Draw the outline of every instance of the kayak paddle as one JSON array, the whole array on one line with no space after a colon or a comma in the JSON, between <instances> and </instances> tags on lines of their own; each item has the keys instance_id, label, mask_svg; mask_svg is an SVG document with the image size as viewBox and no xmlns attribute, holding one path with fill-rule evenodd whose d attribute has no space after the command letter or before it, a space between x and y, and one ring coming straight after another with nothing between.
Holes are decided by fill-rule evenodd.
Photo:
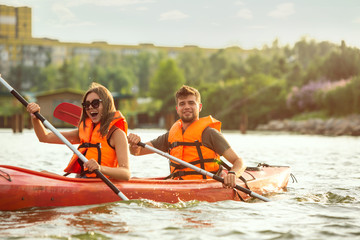
<instances>
[{"instance_id":1,"label":"kayak paddle","mask_svg":"<svg viewBox=\"0 0 360 240\"><path fill-rule=\"evenodd\" d=\"M146 148L158 154L174 161L186 167L190 168L203 175L208 176L220 182L224 183L224 179L223 178L205 170L195 166L189 163L179 159L169 154L151 146L141 142L140 141L137 145L142 146L140 147ZM266 202L270 202L271 200L252 191L248 189L242 187L238 185L237 184L234 188L243 192L253 197L257 198Z\"/></svg>"},{"instance_id":2,"label":"kayak paddle","mask_svg":"<svg viewBox=\"0 0 360 240\"><path fill-rule=\"evenodd\" d=\"M49 129L65 144L81 159L84 163L88 161L85 156L72 145L56 128L52 126L52 124L45 119L39 112L35 112L34 114L43 124L45 126ZM129 200L111 181L98 170L95 170L96 173L98 177L106 183L114 192L116 194L123 200ZM1 77L0 76L0 80L3 85L7 88L12 95L16 98L27 108L28 102L14 89Z\"/></svg>"},{"instance_id":3,"label":"kayak paddle","mask_svg":"<svg viewBox=\"0 0 360 240\"><path fill-rule=\"evenodd\" d=\"M53 115L57 118L73 125L76 126L79 124L82 112L82 108L76 105L70 103L64 102L60 104L55 108Z\"/></svg>"},{"instance_id":4,"label":"kayak paddle","mask_svg":"<svg viewBox=\"0 0 360 240\"><path fill-rule=\"evenodd\" d=\"M214 174L197 167L189 163L188 163L160 150L145 144L139 141L138 145L142 147L147 148L153 152L157 153L182 165L192 169L201 174L204 175L208 176L220 182L224 183L224 179ZM70 103L61 103L58 107L60 108L55 108L54 116L61 120L65 121L76 126L77 126L77 124L74 120L72 115L70 114L78 111L75 109L80 109L81 111L81 107L75 105ZM252 191L248 189L242 187L236 184L235 188L253 197L257 198L266 202L270 202L271 200ZM61 110L63 112L60 114L55 112ZM61 104L63 106L59 107ZM80 120L80 115L78 117Z\"/></svg>"}]
</instances>

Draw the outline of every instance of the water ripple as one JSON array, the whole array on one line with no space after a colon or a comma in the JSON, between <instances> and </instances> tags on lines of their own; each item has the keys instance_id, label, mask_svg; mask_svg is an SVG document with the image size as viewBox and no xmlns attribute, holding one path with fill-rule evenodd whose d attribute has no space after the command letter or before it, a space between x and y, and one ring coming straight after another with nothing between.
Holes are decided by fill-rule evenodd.
<instances>
[{"instance_id":1,"label":"water ripple","mask_svg":"<svg viewBox=\"0 0 360 240\"><path fill-rule=\"evenodd\" d=\"M332 204L343 203L353 203L357 202L357 199L355 197L349 196L348 195L344 196L331 192L325 192L327 193L319 194L309 194L305 196L296 197L296 200L300 202L311 202L328 203Z\"/></svg>"}]
</instances>

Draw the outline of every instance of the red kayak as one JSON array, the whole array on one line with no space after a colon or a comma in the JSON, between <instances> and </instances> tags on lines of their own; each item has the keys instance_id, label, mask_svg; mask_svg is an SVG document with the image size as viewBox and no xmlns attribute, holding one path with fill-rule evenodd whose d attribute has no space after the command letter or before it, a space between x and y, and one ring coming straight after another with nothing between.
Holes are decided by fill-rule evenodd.
<instances>
[{"instance_id":1,"label":"red kayak","mask_svg":"<svg viewBox=\"0 0 360 240\"><path fill-rule=\"evenodd\" d=\"M0 165L0 210L15 210L36 207L60 207L99 204L120 201L119 197L100 179L83 179L66 177L49 173L44 173L18 167L4 165ZM194 200L212 202L228 200L246 201L252 198L246 193L232 189L227 189L222 187L222 183L212 179L206 180L166 180L163 178L133 178L128 181L121 181L111 180L114 185L124 193L130 200L139 199L147 199L159 202L176 203L180 201L187 201ZM272 193L280 192L286 189L290 174L290 168L286 166L272 166L262 165L258 167L247 168L243 176L246 179L247 185L239 179L237 184L254 192L261 195Z\"/></svg>"}]
</instances>

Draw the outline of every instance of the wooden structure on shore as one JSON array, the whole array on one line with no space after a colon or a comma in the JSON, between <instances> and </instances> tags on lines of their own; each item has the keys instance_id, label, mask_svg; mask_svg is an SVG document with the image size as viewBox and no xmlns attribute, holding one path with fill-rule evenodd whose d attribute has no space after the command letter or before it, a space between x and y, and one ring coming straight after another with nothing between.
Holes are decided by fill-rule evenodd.
<instances>
[{"instance_id":1,"label":"wooden structure on shore","mask_svg":"<svg viewBox=\"0 0 360 240\"><path fill-rule=\"evenodd\" d=\"M30 118L26 112L23 108L20 102L13 97L9 92L5 93L1 92L0 95L0 128L8 128L12 129L14 133L20 133L22 132L24 128L30 128L31 126ZM28 96L24 97L28 98Z\"/></svg>"},{"instance_id":2,"label":"wooden structure on shore","mask_svg":"<svg viewBox=\"0 0 360 240\"><path fill-rule=\"evenodd\" d=\"M0 116L0 128L10 128L12 129L14 133L20 133L22 132L24 127L25 127L25 123L24 119L25 119L24 115L20 113L21 114L15 114L11 116Z\"/></svg>"}]
</instances>

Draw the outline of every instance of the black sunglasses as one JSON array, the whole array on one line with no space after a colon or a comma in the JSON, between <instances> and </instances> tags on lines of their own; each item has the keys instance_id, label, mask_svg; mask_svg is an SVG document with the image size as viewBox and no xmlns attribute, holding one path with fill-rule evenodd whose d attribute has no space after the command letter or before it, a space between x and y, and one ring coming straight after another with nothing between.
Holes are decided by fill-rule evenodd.
<instances>
[{"instance_id":1,"label":"black sunglasses","mask_svg":"<svg viewBox=\"0 0 360 240\"><path fill-rule=\"evenodd\" d=\"M100 99L95 99L90 102L88 101L82 103L82 105L85 109L89 109L90 107L90 105L95 109L99 107L100 106L100 102L103 100Z\"/></svg>"}]
</instances>

